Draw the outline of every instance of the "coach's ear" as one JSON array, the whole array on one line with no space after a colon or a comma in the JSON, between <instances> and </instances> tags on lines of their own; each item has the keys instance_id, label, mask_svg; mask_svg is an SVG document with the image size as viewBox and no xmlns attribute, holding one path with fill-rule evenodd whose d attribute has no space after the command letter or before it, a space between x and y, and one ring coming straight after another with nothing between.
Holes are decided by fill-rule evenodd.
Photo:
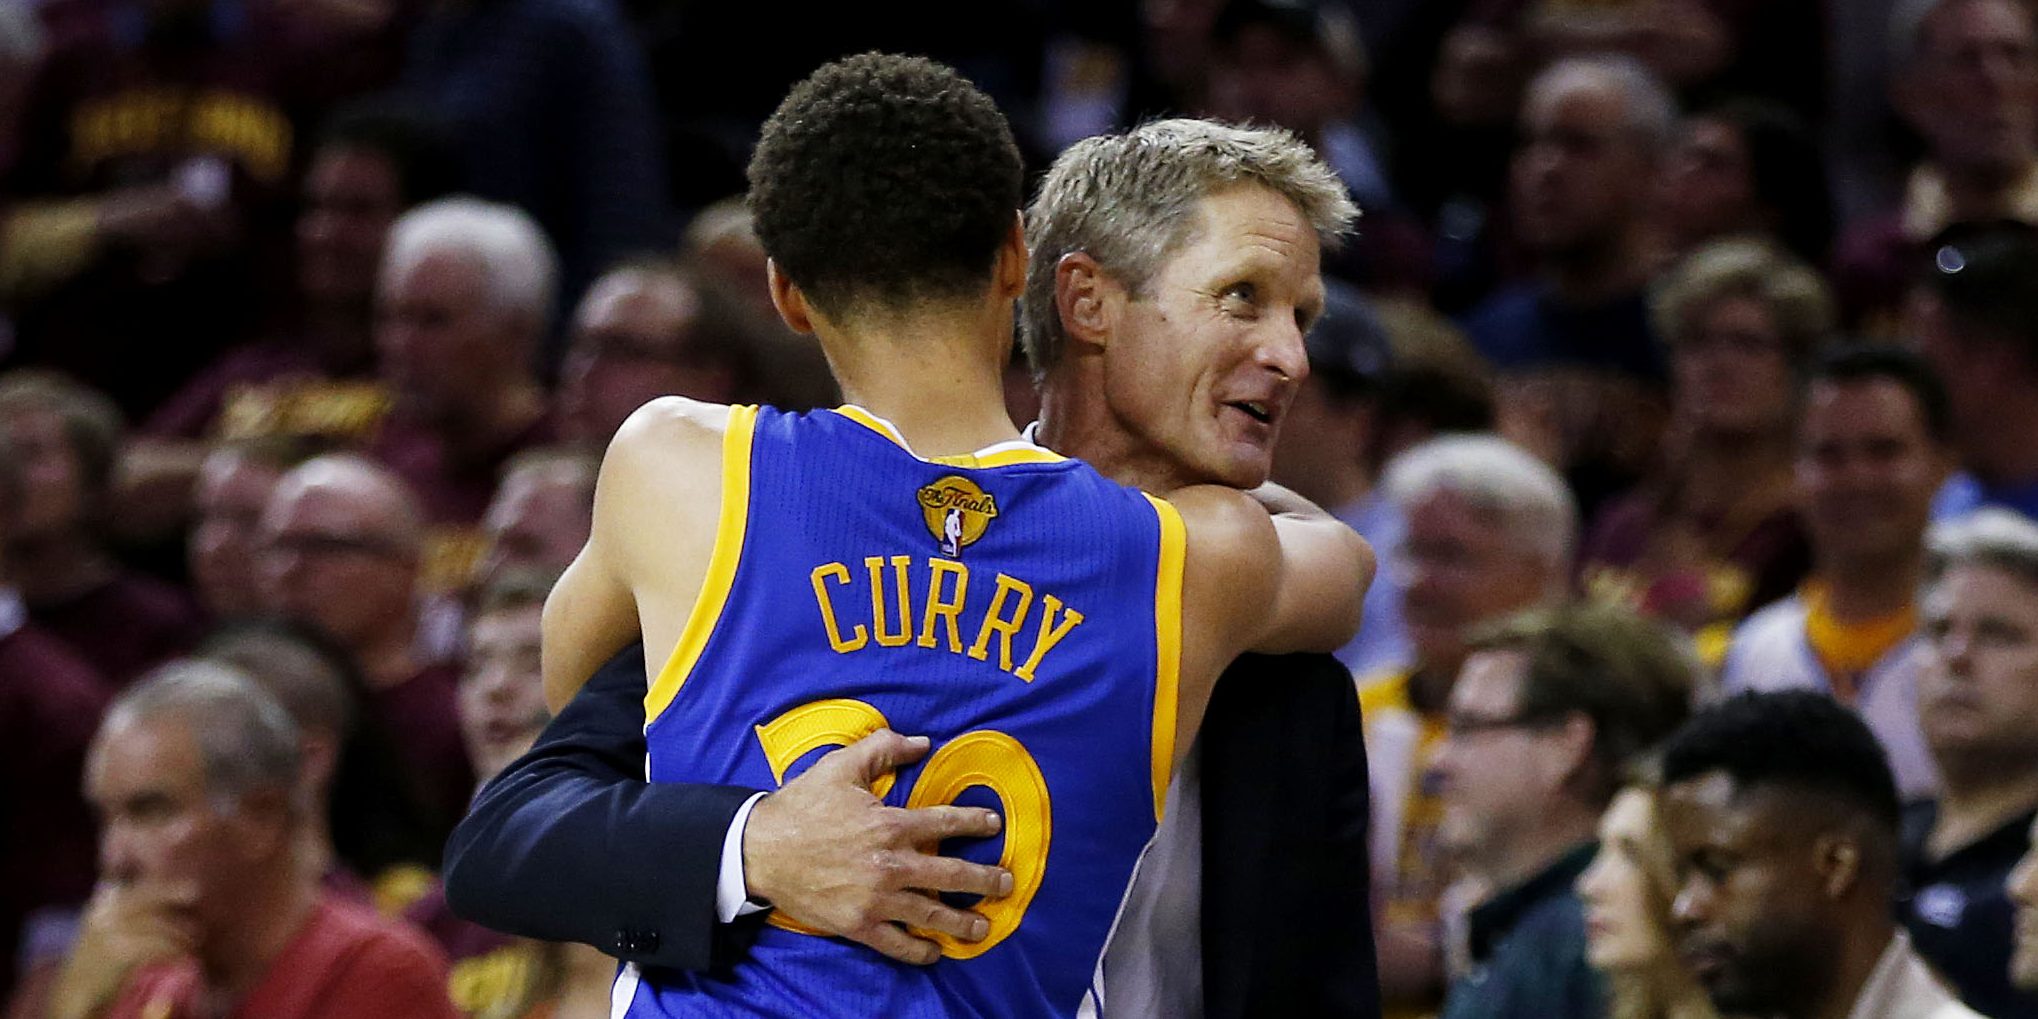
<instances>
[{"instance_id":1,"label":"coach's ear","mask_svg":"<svg viewBox=\"0 0 2038 1019\"><path fill-rule=\"evenodd\" d=\"M796 333L810 334L814 331L811 312L803 293L781 270L774 259L767 259L768 284L773 304L783 321Z\"/></svg>"},{"instance_id":2,"label":"coach's ear","mask_svg":"<svg viewBox=\"0 0 2038 1019\"><path fill-rule=\"evenodd\" d=\"M1057 263L1055 273L1055 295L1058 312L1065 332L1075 342L1101 347L1106 345L1115 329L1118 314L1125 295L1122 287L1108 275L1090 254L1078 251L1064 255Z\"/></svg>"}]
</instances>

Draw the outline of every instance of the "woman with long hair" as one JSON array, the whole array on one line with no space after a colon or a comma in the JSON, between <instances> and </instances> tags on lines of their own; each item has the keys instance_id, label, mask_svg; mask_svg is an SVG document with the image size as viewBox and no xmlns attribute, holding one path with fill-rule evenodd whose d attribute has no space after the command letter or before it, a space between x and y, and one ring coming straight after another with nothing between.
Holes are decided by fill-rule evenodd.
<instances>
[{"instance_id":1,"label":"woman with long hair","mask_svg":"<svg viewBox=\"0 0 2038 1019\"><path fill-rule=\"evenodd\" d=\"M1605 976L1609 997L1609 1019L1718 1019L1718 1015L1698 983L1677 958L1671 926L1671 908L1676 889L1672 851L1660 826L1654 784L1637 776L1615 796L1601 819L1598 854L1578 881L1577 890L1586 912L1588 962Z\"/></svg>"}]
</instances>

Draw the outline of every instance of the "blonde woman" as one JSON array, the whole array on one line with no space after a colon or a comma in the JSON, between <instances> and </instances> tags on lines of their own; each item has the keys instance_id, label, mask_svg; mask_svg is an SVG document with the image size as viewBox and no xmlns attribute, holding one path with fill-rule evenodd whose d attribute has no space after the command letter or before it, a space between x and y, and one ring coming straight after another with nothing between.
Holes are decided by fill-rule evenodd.
<instances>
[{"instance_id":1,"label":"blonde woman","mask_svg":"<svg viewBox=\"0 0 2038 1019\"><path fill-rule=\"evenodd\" d=\"M1701 987L1677 959L1669 921L1675 885L1670 847L1660 828L1653 783L1631 780L1611 802L1600 823L1598 854L1576 884L1586 915L1588 962L1605 976L1610 998L1609 1019L1719 1019Z\"/></svg>"}]
</instances>

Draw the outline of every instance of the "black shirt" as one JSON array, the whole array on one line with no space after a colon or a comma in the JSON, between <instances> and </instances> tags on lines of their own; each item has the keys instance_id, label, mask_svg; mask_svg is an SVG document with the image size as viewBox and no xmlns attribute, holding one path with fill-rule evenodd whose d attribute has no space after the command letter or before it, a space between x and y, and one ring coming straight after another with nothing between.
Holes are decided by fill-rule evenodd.
<instances>
[{"instance_id":1,"label":"black shirt","mask_svg":"<svg viewBox=\"0 0 2038 1019\"><path fill-rule=\"evenodd\" d=\"M1939 973L1968 1007L1995 1019L2038 1019L2038 995L2018 992L2010 982L2009 967L2014 944L2014 909L2005 889L2006 878L2030 847L2029 834L2035 812L2027 812L1981 839L1936 861L1929 858L1925 848L1937 815L1937 804L1926 802L1907 807L1903 820L1904 885L1897 898L1898 915L1920 956Z\"/></svg>"}]
</instances>

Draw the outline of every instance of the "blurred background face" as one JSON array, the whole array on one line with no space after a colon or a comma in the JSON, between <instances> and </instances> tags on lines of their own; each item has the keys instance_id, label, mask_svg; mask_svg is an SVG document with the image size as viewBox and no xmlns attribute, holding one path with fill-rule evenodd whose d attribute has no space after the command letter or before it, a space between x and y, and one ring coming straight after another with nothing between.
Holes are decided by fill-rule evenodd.
<instances>
[{"instance_id":1,"label":"blurred background face","mask_svg":"<svg viewBox=\"0 0 2038 1019\"><path fill-rule=\"evenodd\" d=\"M519 471L504 479L482 522L490 543L476 574L483 579L507 568L539 568L559 572L572 562L587 541L591 526L591 490L585 477L559 467Z\"/></svg>"},{"instance_id":2,"label":"blurred background face","mask_svg":"<svg viewBox=\"0 0 2038 1019\"><path fill-rule=\"evenodd\" d=\"M1830 932L1820 926L1828 907L1818 892L1821 882L1812 865L1815 856L1800 817L1793 817L1783 798L1765 790L1739 797L1728 774L1718 771L1667 787L1662 800L1662 818L1680 883L1672 911L1679 957L1723 1014L1771 1015L1796 1002L1792 990L1823 969L1820 961L1829 956Z\"/></svg>"},{"instance_id":3,"label":"blurred background face","mask_svg":"<svg viewBox=\"0 0 2038 1019\"><path fill-rule=\"evenodd\" d=\"M12 537L35 538L61 533L79 525L86 511L85 484L82 465L66 432L61 414L53 409L26 406L0 418L0 428L17 453L22 472L24 500Z\"/></svg>"},{"instance_id":4,"label":"blurred background face","mask_svg":"<svg viewBox=\"0 0 2038 1019\"><path fill-rule=\"evenodd\" d=\"M458 703L463 740L479 781L485 782L527 750L535 741L549 719L543 695L540 650L542 604L483 613L470 628L467 666L459 688Z\"/></svg>"},{"instance_id":5,"label":"blurred background face","mask_svg":"<svg viewBox=\"0 0 2038 1019\"><path fill-rule=\"evenodd\" d=\"M139 884L193 890L198 904L189 919L208 927L226 918L210 914L236 899L230 892L250 862L250 820L235 810L225 810L207 793L201 750L190 725L167 714L156 718L134 720L101 733L87 765L87 793L100 817L101 879L123 885Z\"/></svg>"},{"instance_id":6,"label":"blurred background face","mask_svg":"<svg viewBox=\"0 0 2038 1019\"><path fill-rule=\"evenodd\" d=\"M1592 863L1580 877L1576 889L1585 909L1588 963L1604 972L1643 970L1660 965L1673 956L1656 873L1670 868L1657 823L1653 792L1631 787L1618 793L1603 816L1598 833L1600 846Z\"/></svg>"},{"instance_id":7,"label":"blurred background face","mask_svg":"<svg viewBox=\"0 0 2038 1019\"><path fill-rule=\"evenodd\" d=\"M1247 24L1216 53L1208 74L1208 114L1222 120L1277 125L1313 138L1318 131L1356 101L1353 86L1341 80L1325 55L1316 46L1294 39L1273 25Z\"/></svg>"},{"instance_id":8,"label":"blurred background face","mask_svg":"<svg viewBox=\"0 0 2038 1019\"><path fill-rule=\"evenodd\" d=\"M680 395L711 402L728 402L736 397L734 373L728 364L701 350L693 333L699 326L702 299L684 282L658 273L612 273L596 283L580 306L562 369L560 404L566 428L575 440L605 444L629 415L648 401L664 395Z\"/></svg>"},{"instance_id":9,"label":"blurred background face","mask_svg":"<svg viewBox=\"0 0 2038 1019\"><path fill-rule=\"evenodd\" d=\"M1771 434L1790 428L1796 405L1796 379L1786 354L1785 344L1767 305L1756 297L1720 296L1693 309L1683 335L1678 337L1672 351L1673 398L1678 414L1688 427L1703 435L1745 437Z\"/></svg>"},{"instance_id":10,"label":"blurred background face","mask_svg":"<svg viewBox=\"0 0 2038 1019\"><path fill-rule=\"evenodd\" d=\"M1447 852L1477 868L1547 806L1552 791L1546 784L1547 730L1520 716L1520 689L1529 663L1525 651L1480 651L1467 658L1449 697L1449 734L1439 750L1434 766L1441 782L1444 812L1438 832Z\"/></svg>"},{"instance_id":11,"label":"blurred background face","mask_svg":"<svg viewBox=\"0 0 2038 1019\"><path fill-rule=\"evenodd\" d=\"M1417 500L1406 509L1406 530L1396 563L1397 575L1403 580L1403 618L1420 661L1452 664L1462 656L1467 628L1534 606L1545 597L1550 581L1549 568L1539 557L1513 542L1498 514L1444 489Z\"/></svg>"},{"instance_id":12,"label":"blurred background face","mask_svg":"<svg viewBox=\"0 0 2038 1019\"><path fill-rule=\"evenodd\" d=\"M1808 528L1820 556L1858 561L1896 561L1919 552L1930 516L1931 501L1950 470L1947 454L1931 438L1920 406L1903 384L1887 379L1868 378L1841 382L1822 380L1810 386L1800 427L1795 479Z\"/></svg>"},{"instance_id":13,"label":"blurred background face","mask_svg":"<svg viewBox=\"0 0 2038 1019\"><path fill-rule=\"evenodd\" d=\"M1760 228L1763 214L1758 203L1747 144L1736 127L1717 119L1697 117L1687 121L1660 174L1655 200L1660 225L1669 233L1676 248L1683 249L1715 237Z\"/></svg>"},{"instance_id":14,"label":"blurred background face","mask_svg":"<svg viewBox=\"0 0 2038 1019\"><path fill-rule=\"evenodd\" d=\"M414 541L406 541L397 524L348 493L332 485L280 490L264 512L258 568L264 597L277 613L319 626L349 649L358 650L412 612L419 558Z\"/></svg>"},{"instance_id":15,"label":"blurred background face","mask_svg":"<svg viewBox=\"0 0 2038 1019\"><path fill-rule=\"evenodd\" d=\"M2020 762L2031 757L2032 733L2038 726L2038 588L2006 570L1979 564L1964 564L1949 569L1928 589L1921 612L1928 653L1917 681L1920 723L1934 754L1993 755Z\"/></svg>"},{"instance_id":16,"label":"blurred background face","mask_svg":"<svg viewBox=\"0 0 2038 1019\"><path fill-rule=\"evenodd\" d=\"M351 304L365 305L372 301L388 231L402 211L402 195L398 171L384 155L365 149L336 146L319 149L307 170L304 185L304 207L296 226L299 289L306 300L315 305Z\"/></svg>"},{"instance_id":17,"label":"blurred background face","mask_svg":"<svg viewBox=\"0 0 2038 1019\"><path fill-rule=\"evenodd\" d=\"M257 583L256 556L259 549L261 516L283 472L254 459L226 451L210 455L200 469L195 495L197 517L189 536L188 559L194 585L207 611L219 618L252 615L266 607Z\"/></svg>"},{"instance_id":18,"label":"blurred background face","mask_svg":"<svg viewBox=\"0 0 2038 1019\"><path fill-rule=\"evenodd\" d=\"M384 276L375 338L383 379L395 390L400 406L427 420L445 420L475 400L477 382L501 378L503 359L524 356L509 315L492 306L485 273L478 262L453 252L432 252Z\"/></svg>"},{"instance_id":19,"label":"blurred background face","mask_svg":"<svg viewBox=\"0 0 2038 1019\"><path fill-rule=\"evenodd\" d=\"M1615 88L1597 83L1574 83L1560 90L1547 90L1533 97L1523 120L1524 145L1516 152L1512 169L1512 193L1517 231L1523 243L1538 252L1558 255L1608 244L1637 213L1655 168L1626 125L1626 100Z\"/></svg>"},{"instance_id":20,"label":"blurred background face","mask_svg":"<svg viewBox=\"0 0 2038 1019\"><path fill-rule=\"evenodd\" d=\"M2007 880L2006 889L2015 907L2015 926L2011 974L2012 982L2023 991L2038 991L2038 852L2027 851ZM2029 835L2033 845L2038 845L2038 820L2035 820Z\"/></svg>"},{"instance_id":21,"label":"blurred background face","mask_svg":"<svg viewBox=\"0 0 2038 1019\"><path fill-rule=\"evenodd\" d=\"M1935 159L1966 169L2009 173L2029 159L2038 140L2038 40L2034 40L2031 15L2011 0L1954 0L1935 9L1923 25L1923 46L1905 86L1905 103L1913 125L1926 139Z\"/></svg>"}]
</instances>

